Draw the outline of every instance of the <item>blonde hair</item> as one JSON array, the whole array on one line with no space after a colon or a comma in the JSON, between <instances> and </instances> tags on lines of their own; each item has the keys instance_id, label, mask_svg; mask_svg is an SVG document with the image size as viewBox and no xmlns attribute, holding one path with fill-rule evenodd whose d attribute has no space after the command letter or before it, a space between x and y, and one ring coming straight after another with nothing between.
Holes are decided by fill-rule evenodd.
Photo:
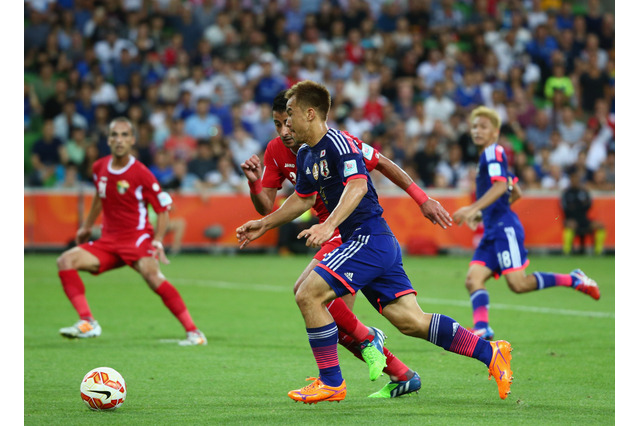
<instances>
[{"instance_id":1,"label":"blonde hair","mask_svg":"<svg viewBox=\"0 0 640 426\"><path fill-rule=\"evenodd\" d=\"M487 118L496 129L500 129L501 125L501 120L498 114L495 110L485 106L476 107L471 113L470 118L471 123L477 117L483 117Z\"/></svg>"}]
</instances>

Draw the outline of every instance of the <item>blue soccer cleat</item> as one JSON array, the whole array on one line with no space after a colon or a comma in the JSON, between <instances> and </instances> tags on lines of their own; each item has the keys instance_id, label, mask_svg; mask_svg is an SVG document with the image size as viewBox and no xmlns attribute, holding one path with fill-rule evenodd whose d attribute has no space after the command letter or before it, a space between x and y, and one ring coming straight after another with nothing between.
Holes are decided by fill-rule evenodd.
<instances>
[{"instance_id":1,"label":"blue soccer cleat","mask_svg":"<svg viewBox=\"0 0 640 426\"><path fill-rule=\"evenodd\" d=\"M368 396L371 398L393 398L416 392L421 388L421 379L417 372L416 371L411 379L404 381L391 381L384 386L383 388Z\"/></svg>"},{"instance_id":2,"label":"blue soccer cleat","mask_svg":"<svg viewBox=\"0 0 640 426\"><path fill-rule=\"evenodd\" d=\"M383 371L386 366L386 357L384 354L384 343L386 336L382 331L373 327L369 327L374 336L372 340L367 339L361 343L361 353L364 360L369 367L370 380L375 381L380 375L381 377Z\"/></svg>"}]
</instances>

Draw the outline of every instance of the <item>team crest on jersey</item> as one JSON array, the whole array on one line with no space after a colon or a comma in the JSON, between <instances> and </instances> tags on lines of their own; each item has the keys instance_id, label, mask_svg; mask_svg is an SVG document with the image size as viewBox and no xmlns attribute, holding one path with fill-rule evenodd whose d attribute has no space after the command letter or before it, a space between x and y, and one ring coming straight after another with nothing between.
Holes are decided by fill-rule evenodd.
<instances>
[{"instance_id":1,"label":"team crest on jersey","mask_svg":"<svg viewBox=\"0 0 640 426\"><path fill-rule=\"evenodd\" d=\"M329 170L327 160L322 160L320 163L320 174L325 178L329 176Z\"/></svg>"},{"instance_id":2,"label":"team crest on jersey","mask_svg":"<svg viewBox=\"0 0 640 426\"><path fill-rule=\"evenodd\" d=\"M125 194L128 189L130 185L126 180L121 180L117 182L117 190L119 194Z\"/></svg>"},{"instance_id":3,"label":"team crest on jersey","mask_svg":"<svg viewBox=\"0 0 640 426\"><path fill-rule=\"evenodd\" d=\"M317 163L314 163L312 170L312 173L315 180L318 180L319 176L319 168Z\"/></svg>"}]
</instances>

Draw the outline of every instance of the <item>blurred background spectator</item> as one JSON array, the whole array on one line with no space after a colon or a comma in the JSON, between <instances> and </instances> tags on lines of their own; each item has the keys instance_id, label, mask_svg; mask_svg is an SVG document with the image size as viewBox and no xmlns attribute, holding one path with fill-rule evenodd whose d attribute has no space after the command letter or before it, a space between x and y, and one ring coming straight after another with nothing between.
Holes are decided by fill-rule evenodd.
<instances>
[{"instance_id":1,"label":"blurred background spectator","mask_svg":"<svg viewBox=\"0 0 640 426\"><path fill-rule=\"evenodd\" d=\"M470 170L478 155L469 137L467 115L474 106L484 104L496 109L503 119L501 143L525 190L561 190L569 184L568 169L584 169L584 184L592 190L613 191L615 183L615 20L613 0L448 0L332 1L262 0L247 1L203 0L125 1L108 0L24 1L24 93L25 183L31 186L72 187L74 172L81 182L89 182L92 161L109 153L106 143L108 121L121 114L135 122L138 131L137 156L163 178L163 184L184 190L218 186L233 190L238 164L254 153L260 153L274 135L270 107L275 94L303 79L314 79L329 87L334 98L328 124L350 131L405 168L422 186L469 190Z\"/></svg>"}]
</instances>

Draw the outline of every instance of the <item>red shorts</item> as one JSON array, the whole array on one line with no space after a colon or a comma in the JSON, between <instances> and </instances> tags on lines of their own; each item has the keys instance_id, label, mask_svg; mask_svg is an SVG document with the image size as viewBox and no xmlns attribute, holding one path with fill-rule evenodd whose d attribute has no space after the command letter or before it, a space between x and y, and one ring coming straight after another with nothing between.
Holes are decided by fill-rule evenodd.
<instances>
[{"instance_id":1,"label":"red shorts","mask_svg":"<svg viewBox=\"0 0 640 426\"><path fill-rule=\"evenodd\" d=\"M315 254L314 259L321 261L323 260L325 255L329 253L342 244L342 242L340 234L337 234L323 244L318 252Z\"/></svg>"},{"instance_id":2,"label":"red shorts","mask_svg":"<svg viewBox=\"0 0 640 426\"><path fill-rule=\"evenodd\" d=\"M142 233L125 239L111 237L101 238L97 240L77 246L89 252L98 258L100 263L99 269L96 275L106 271L124 266L125 264L131 266L143 257L149 257L154 255L155 249L151 244L153 236L147 232Z\"/></svg>"}]
</instances>

